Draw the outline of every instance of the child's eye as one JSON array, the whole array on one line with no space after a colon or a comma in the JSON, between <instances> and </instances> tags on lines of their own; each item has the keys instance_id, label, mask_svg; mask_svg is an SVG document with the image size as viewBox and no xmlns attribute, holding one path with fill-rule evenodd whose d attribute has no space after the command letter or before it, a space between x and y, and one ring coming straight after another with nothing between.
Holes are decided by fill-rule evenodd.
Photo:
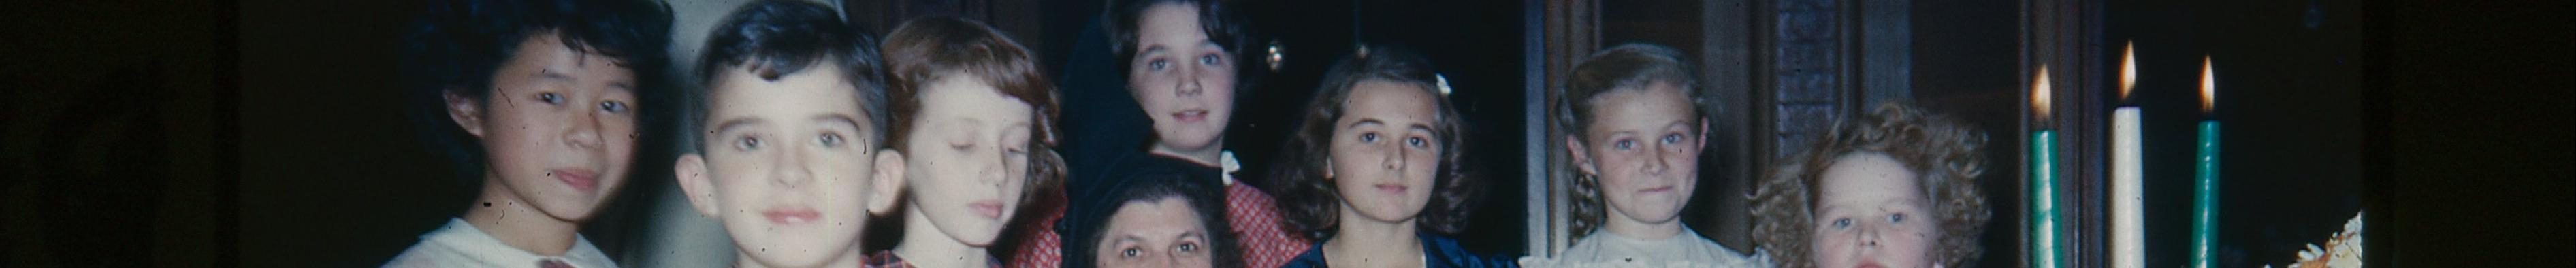
<instances>
[{"instance_id":1,"label":"child's eye","mask_svg":"<svg viewBox=\"0 0 2576 268\"><path fill-rule=\"evenodd\" d=\"M1221 58L1216 55L1210 54L1212 55L1204 55L1200 57L1200 63L1206 65L1215 65L1219 63Z\"/></svg>"},{"instance_id":2,"label":"child's eye","mask_svg":"<svg viewBox=\"0 0 2576 268\"><path fill-rule=\"evenodd\" d=\"M844 142L844 138L839 133L825 133L818 138L818 142L819 142L826 147L836 147L840 145Z\"/></svg>"},{"instance_id":3,"label":"child's eye","mask_svg":"<svg viewBox=\"0 0 2576 268\"><path fill-rule=\"evenodd\" d=\"M1168 60L1156 59L1149 61L1148 66L1150 70L1163 70L1168 68L1169 62Z\"/></svg>"},{"instance_id":4,"label":"child's eye","mask_svg":"<svg viewBox=\"0 0 2576 268\"><path fill-rule=\"evenodd\" d=\"M1903 223L1906 218L1906 214L1902 213L1894 213L1889 216L1889 221L1892 223Z\"/></svg>"},{"instance_id":5,"label":"child's eye","mask_svg":"<svg viewBox=\"0 0 2576 268\"><path fill-rule=\"evenodd\" d=\"M1374 133L1362 133L1359 138L1361 142L1368 143L1373 143L1378 140L1378 134Z\"/></svg>"},{"instance_id":6,"label":"child's eye","mask_svg":"<svg viewBox=\"0 0 2576 268\"><path fill-rule=\"evenodd\" d=\"M734 143L737 149L746 151L759 149L762 145L762 141L755 137L746 136L737 139Z\"/></svg>"},{"instance_id":7,"label":"child's eye","mask_svg":"<svg viewBox=\"0 0 2576 268\"><path fill-rule=\"evenodd\" d=\"M1427 148L1429 144L1428 145L1427 139L1419 137L1411 137L1406 140L1408 145L1419 148Z\"/></svg>"},{"instance_id":8,"label":"child's eye","mask_svg":"<svg viewBox=\"0 0 2576 268\"><path fill-rule=\"evenodd\" d=\"M601 109L613 113L625 113L629 108L625 103L614 101L607 101L600 104Z\"/></svg>"},{"instance_id":9,"label":"child's eye","mask_svg":"<svg viewBox=\"0 0 2576 268\"><path fill-rule=\"evenodd\" d=\"M1830 226L1837 228L1847 228L1852 225L1852 221L1846 217L1842 219L1837 219L1831 222Z\"/></svg>"},{"instance_id":10,"label":"child's eye","mask_svg":"<svg viewBox=\"0 0 2576 268\"><path fill-rule=\"evenodd\" d=\"M552 104L559 104L563 102L562 98L559 94L550 92L545 92L537 94L537 99L543 103Z\"/></svg>"},{"instance_id":11,"label":"child's eye","mask_svg":"<svg viewBox=\"0 0 2576 268\"><path fill-rule=\"evenodd\" d=\"M1121 254L1123 257L1132 258L1137 257L1141 255L1141 250L1136 248L1129 248L1121 250Z\"/></svg>"},{"instance_id":12,"label":"child's eye","mask_svg":"<svg viewBox=\"0 0 2576 268\"><path fill-rule=\"evenodd\" d=\"M1635 148L1635 142L1630 140L1622 140L1614 142L1613 148L1621 150L1627 150Z\"/></svg>"},{"instance_id":13,"label":"child's eye","mask_svg":"<svg viewBox=\"0 0 2576 268\"><path fill-rule=\"evenodd\" d=\"M1669 134L1663 138L1663 143L1670 144L1676 144L1680 143L1682 139L1682 135L1678 134Z\"/></svg>"},{"instance_id":14,"label":"child's eye","mask_svg":"<svg viewBox=\"0 0 2576 268\"><path fill-rule=\"evenodd\" d=\"M1184 243L1176 246L1175 248L1180 252L1188 253L1195 252L1200 248L1196 243Z\"/></svg>"}]
</instances>

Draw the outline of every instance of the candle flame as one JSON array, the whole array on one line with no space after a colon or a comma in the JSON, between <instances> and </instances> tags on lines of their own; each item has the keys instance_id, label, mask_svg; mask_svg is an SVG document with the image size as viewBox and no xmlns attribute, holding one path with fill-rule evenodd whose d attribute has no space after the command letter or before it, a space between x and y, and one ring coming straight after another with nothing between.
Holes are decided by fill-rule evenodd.
<instances>
[{"instance_id":1,"label":"candle flame","mask_svg":"<svg viewBox=\"0 0 2576 268\"><path fill-rule=\"evenodd\" d=\"M2130 42L2124 49L2121 68L2120 78L2119 93L2118 97L2123 100L2129 97L2133 90L2136 83L2137 75L2137 71L2134 53L2134 42Z\"/></svg>"},{"instance_id":2,"label":"candle flame","mask_svg":"<svg viewBox=\"0 0 2576 268\"><path fill-rule=\"evenodd\" d=\"M2201 78L2200 91L2202 106L2205 113L2211 112L2214 108L2214 100L2215 96L2214 87L2214 74L2210 58L2205 55L2204 60L2203 73Z\"/></svg>"},{"instance_id":3,"label":"candle flame","mask_svg":"<svg viewBox=\"0 0 2576 268\"><path fill-rule=\"evenodd\" d=\"M2047 67L2042 64L2036 73L2031 94L2031 101L2033 112L2040 121L2046 121L2050 111L2052 96L2052 88Z\"/></svg>"}]
</instances>

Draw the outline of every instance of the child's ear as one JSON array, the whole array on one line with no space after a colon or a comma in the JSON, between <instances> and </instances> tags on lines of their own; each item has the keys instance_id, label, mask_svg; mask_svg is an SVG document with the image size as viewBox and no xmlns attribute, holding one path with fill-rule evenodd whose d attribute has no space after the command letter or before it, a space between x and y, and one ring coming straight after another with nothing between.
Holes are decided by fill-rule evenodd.
<instances>
[{"instance_id":1,"label":"child's ear","mask_svg":"<svg viewBox=\"0 0 2576 268\"><path fill-rule=\"evenodd\" d=\"M1566 148L1577 171L1585 175L1592 175L1597 176L1598 172L1596 166L1591 158L1588 154L1587 148L1573 135L1566 135L1564 141Z\"/></svg>"},{"instance_id":2,"label":"child's ear","mask_svg":"<svg viewBox=\"0 0 2576 268\"><path fill-rule=\"evenodd\" d=\"M1324 165L1323 163L1324 171L1323 178L1328 180L1333 179L1337 176L1334 174L1335 170L1331 157L1327 156L1324 160Z\"/></svg>"},{"instance_id":3,"label":"child's ear","mask_svg":"<svg viewBox=\"0 0 2576 268\"><path fill-rule=\"evenodd\" d=\"M481 101L474 97L460 93L465 89L454 87L446 89L442 94L448 115L464 130L471 135L477 138L483 137L483 127L481 123L482 108Z\"/></svg>"},{"instance_id":4,"label":"child's ear","mask_svg":"<svg viewBox=\"0 0 2576 268\"><path fill-rule=\"evenodd\" d=\"M1698 142L1697 147L1703 150L1708 149L1708 137L1713 135L1711 126L1708 120L1704 119L1699 122Z\"/></svg>"},{"instance_id":5,"label":"child's ear","mask_svg":"<svg viewBox=\"0 0 2576 268\"><path fill-rule=\"evenodd\" d=\"M869 178L870 188L866 202L866 208L869 214L882 216L891 212L900 199L900 195L903 191L906 161L901 153L891 149L879 149L874 160L874 174Z\"/></svg>"},{"instance_id":6,"label":"child's ear","mask_svg":"<svg viewBox=\"0 0 2576 268\"><path fill-rule=\"evenodd\" d=\"M713 197L713 187L709 177L705 172L706 166L705 160L700 154L685 154L676 161L674 169L677 182L693 207L704 216L711 217L719 217L716 213L720 211L717 199Z\"/></svg>"}]
</instances>

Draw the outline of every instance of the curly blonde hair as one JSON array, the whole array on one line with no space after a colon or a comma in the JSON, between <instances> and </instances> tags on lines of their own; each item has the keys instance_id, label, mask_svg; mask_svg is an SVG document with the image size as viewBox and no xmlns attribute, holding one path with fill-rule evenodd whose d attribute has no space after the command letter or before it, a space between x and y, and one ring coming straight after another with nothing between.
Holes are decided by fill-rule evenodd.
<instances>
[{"instance_id":1,"label":"curly blonde hair","mask_svg":"<svg viewBox=\"0 0 2576 268\"><path fill-rule=\"evenodd\" d=\"M1814 267L1811 245L1815 197L1821 173L1841 156L1866 152L1882 153L1901 162L1921 178L1920 189L1932 202L1931 212L1941 232L1931 258L1948 267L1973 267L1982 251L1978 242L1990 217L1988 205L1978 186L1984 163L1981 150L1987 138L1983 133L1947 117L1929 113L1906 104L1886 103L1875 107L1871 113L1842 120L1825 138L1764 176L1751 195L1754 220L1753 235L1758 247L1767 250L1778 267Z\"/></svg>"}]
</instances>

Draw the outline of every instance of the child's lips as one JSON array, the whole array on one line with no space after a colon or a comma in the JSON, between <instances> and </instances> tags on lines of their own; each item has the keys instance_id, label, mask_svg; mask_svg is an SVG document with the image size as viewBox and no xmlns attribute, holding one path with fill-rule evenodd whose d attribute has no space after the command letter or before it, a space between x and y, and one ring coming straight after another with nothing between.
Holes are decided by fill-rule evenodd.
<instances>
[{"instance_id":1,"label":"child's lips","mask_svg":"<svg viewBox=\"0 0 2576 268\"><path fill-rule=\"evenodd\" d=\"M1662 194L1674 192L1675 187L1671 186L1660 186L1658 187L1654 187L1641 190L1638 191L1639 194Z\"/></svg>"},{"instance_id":2,"label":"child's lips","mask_svg":"<svg viewBox=\"0 0 2576 268\"><path fill-rule=\"evenodd\" d=\"M1397 184L1378 184L1374 187L1380 191L1395 194L1401 194L1406 192L1410 187Z\"/></svg>"},{"instance_id":3,"label":"child's lips","mask_svg":"<svg viewBox=\"0 0 2576 268\"><path fill-rule=\"evenodd\" d=\"M793 225L814 222L818 220L820 216L819 211L803 206L785 206L781 207L774 207L761 212L771 223L783 225Z\"/></svg>"},{"instance_id":4,"label":"child's lips","mask_svg":"<svg viewBox=\"0 0 2576 268\"><path fill-rule=\"evenodd\" d=\"M549 175L577 190L582 191L591 191L597 188L597 181L596 174L590 171L574 169L557 169L549 172Z\"/></svg>"},{"instance_id":5,"label":"child's lips","mask_svg":"<svg viewBox=\"0 0 2576 268\"><path fill-rule=\"evenodd\" d=\"M1180 122L1200 122L1205 120L1208 113L1208 111L1204 109L1186 109L1181 111L1172 113L1171 117Z\"/></svg>"},{"instance_id":6,"label":"child's lips","mask_svg":"<svg viewBox=\"0 0 2576 268\"><path fill-rule=\"evenodd\" d=\"M981 216L994 219L999 219L1002 215L1002 202L995 200L985 200L976 202L969 203L970 210Z\"/></svg>"},{"instance_id":7,"label":"child's lips","mask_svg":"<svg viewBox=\"0 0 2576 268\"><path fill-rule=\"evenodd\" d=\"M1885 268L1885 266L1872 261L1869 262L1865 262L1860 265L1853 267L1856 268Z\"/></svg>"}]
</instances>

